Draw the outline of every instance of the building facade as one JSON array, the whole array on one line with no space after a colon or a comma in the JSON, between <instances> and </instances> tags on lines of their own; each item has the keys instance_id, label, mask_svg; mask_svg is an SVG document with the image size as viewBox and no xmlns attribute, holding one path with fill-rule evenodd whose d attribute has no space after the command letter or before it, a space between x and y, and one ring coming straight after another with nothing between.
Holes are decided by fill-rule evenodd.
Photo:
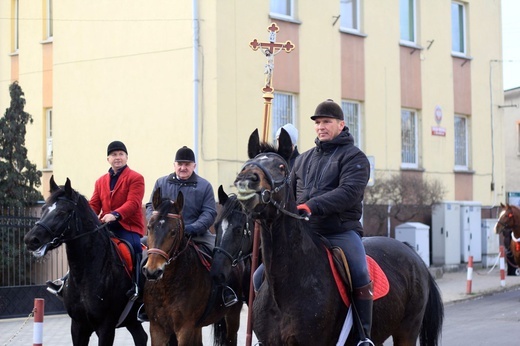
<instances>
[{"instance_id":1,"label":"building facade","mask_svg":"<svg viewBox=\"0 0 520 346\"><path fill-rule=\"evenodd\" d=\"M105 156L107 144L113 140L122 140L129 150L129 166L146 176L145 203L157 178L172 171L175 151L183 145L193 148L197 158L197 172L211 182L215 190L221 185L231 193L236 174L247 157L247 140L253 129L262 128L264 106L262 96L267 60L261 50L253 51L249 45L253 40L268 41L271 22L278 24L277 42L291 41L296 47L291 53L281 52L274 58L273 85L275 91L269 138L287 121L299 128L298 148L302 151L312 147L315 136L311 117L317 104L329 97L342 104L357 144L375 161L374 170L382 175L405 173L440 180L447 190L446 200L480 201L485 208L505 201L505 162L503 138L503 102L501 52L501 2L476 0L458 1L389 0L385 1L344 0L325 0L320 3L298 0L155 1L151 3L118 0L81 2L48 0L35 1L10 0L0 2L0 107L5 110L9 105L8 85L17 80L25 93L27 110L34 118L34 123L28 126L26 140L30 160L44 172L42 192L47 193L49 177L53 174L59 184L69 177L73 186L87 197L92 193L95 179L108 169Z\"/></svg>"},{"instance_id":2,"label":"building facade","mask_svg":"<svg viewBox=\"0 0 520 346\"><path fill-rule=\"evenodd\" d=\"M508 144L505 147L505 182L507 198L505 202L520 206L520 121L520 87L505 90L505 104L498 106L504 110L504 120L503 124L504 142Z\"/></svg>"}]
</instances>

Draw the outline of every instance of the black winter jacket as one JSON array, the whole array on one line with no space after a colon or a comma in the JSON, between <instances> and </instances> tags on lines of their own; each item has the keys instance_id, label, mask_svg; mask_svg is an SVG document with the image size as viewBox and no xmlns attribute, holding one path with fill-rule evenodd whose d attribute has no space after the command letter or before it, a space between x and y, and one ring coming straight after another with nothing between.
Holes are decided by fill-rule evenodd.
<instances>
[{"instance_id":1,"label":"black winter jacket","mask_svg":"<svg viewBox=\"0 0 520 346\"><path fill-rule=\"evenodd\" d=\"M354 145L354 140L346 125L341 133L331 141L321 142L316 138L315 142L316 146L300 155L297 159L291 173L291 181L297 204L307 204L311 211L310 226L316 231L323 234L337 233L352 230L358 231L362 235L362 226L360 220L362 213L362 202L365 188L369 179L370 171L370 165L366 156L359 148Z\"/></svg>"}]
</instances>

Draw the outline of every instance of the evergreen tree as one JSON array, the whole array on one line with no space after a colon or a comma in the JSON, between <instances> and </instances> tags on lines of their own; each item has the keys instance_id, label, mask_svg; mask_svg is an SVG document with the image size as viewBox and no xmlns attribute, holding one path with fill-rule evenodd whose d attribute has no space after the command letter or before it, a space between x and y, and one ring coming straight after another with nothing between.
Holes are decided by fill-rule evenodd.
<instances>
[{"instance_id":1,"label":"evergreen tree","mask_svg":"<svg viewBox=\"0 0 520 346\"><path fill-rule=\"evenodd\" d=\"M10 106L6 111L3 118L0 119L0 204L18 207L26 206L30 205L43 198L37 187L41 186L41 180L42 172L38 171L36 166L29 161L27 157L27 150L25 147L26 123L33 122L32 116L23 110L26 102L23 91L16 81L9 86L10 95L11 99Z\"/></svg>"}]
</instances>

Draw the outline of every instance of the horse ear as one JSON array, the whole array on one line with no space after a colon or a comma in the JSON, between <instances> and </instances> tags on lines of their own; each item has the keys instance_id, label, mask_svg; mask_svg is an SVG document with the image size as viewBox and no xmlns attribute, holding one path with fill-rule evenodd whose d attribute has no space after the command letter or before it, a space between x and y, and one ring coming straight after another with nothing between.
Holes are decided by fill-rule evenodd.
<instances>
[{"instance_id":1,"label":"horse ear","mask_svg":"<svg viewBox=\"0 0 520 346\"><path fill-rule=\"evenodd\" d=\"M72 195L72 191L71 182L69 178L67 178L65 185L65 191L67 196L71 197Z\"/></svg>"},{"instance_id":2,"label":"horse ear","mask_svg":"<svg viewBox=\"0 0 520 346\"><path fill-rule=\"evenodd\" d=\"M50 179L50 192L52 193L60 189L59 188L59 187L55 182L53 174Z\"/></svg>"},{"instance_id":3,"label":"horse ear","mask_svg":"<svg viewBox=\"0 0 520 346\"><path fill-rule=\"evenodd\" d=\"M505 208L505 206L501 201L500 206L501 208Z\"/></svg>"},{"instance_id":4,"label":"horse ear","mask_svg":"<svg viewBox=\"0 0 520 346\"><path fill-rule=\"evenodd\" d=\"M177 197L175 201L175 205L176 204L179 211L180 214L183 208L184 200L184 198L183 193L180 191L179 190Z\"/></svg>"},{"instance_id":5,"label":"horse ear","mask_svg":"<svg viewBox=\"0 0 520 346\"><path fill-rule=\"evenodd\" d=\"M159 186L154 192L152 199L152 205L154 210L157 210L161 203L161 189Z\"/></svg>"},{"instance_id":6,"label":"horse ear","mask_svg":"<svg viewBox=\"0 0 520 346\"><path fill-rule=\"evenodd\" d=\"M288 162L291 155L293 150L292 143L290 136L287 131L283 128L281 128L280 134L278 140L278 154L283 157Z\"/></svg>"},{"instance_id":7,"label":"horse ear","mask_svg":"<svg viewBox=\"0 0 520 346\"><path fill-rule=\"evenodd\" d=\"M219 203L220 205L224 205L228 199L229 198L227 194L225 192L222 185L220 185L218 189L218 197Z\"/></svg>"},{"instance_id":8,"label":"horse ear","mask_svg":"<svg viewBox=\"0 0 520 346\"><path fill-rule=\"evenodd\" d=\"M260 152L260 140L258 132L258 128L257 130L256 128L250 136L248 144L248 157L251 159L258 155Z\"/></svg>"}]
</instances>

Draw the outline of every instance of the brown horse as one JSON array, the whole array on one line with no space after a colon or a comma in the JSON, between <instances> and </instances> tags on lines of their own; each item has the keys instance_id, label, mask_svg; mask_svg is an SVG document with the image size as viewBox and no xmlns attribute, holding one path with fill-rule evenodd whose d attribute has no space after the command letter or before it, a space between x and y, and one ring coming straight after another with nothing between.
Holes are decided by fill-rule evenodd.
<instances>
[{"instance_id":1,"label":"brown horse","mask_svg":"<svg viewBox=\"0 0 520 346\"><path fill-rule=\"evenodd\" d=\"M176 200L161 199L161 192L158 188L154 194L152 203L154 210L153 214L148 224L148 259L146 264L143 268L143 272L147 279L144 292L144 304L150 320L150 330L152 345L178 345L193 346L202 345L202 327L213 323L215 337L214 345L236 345L242 304L238 303L226 308L219 301L207 312L205 308L212 290L212 281L209 270L209 263L203 264L202 255L196 245L184 233L184 223L182 217L182 211L184 200L182 193L178 195ZM198 321L204 315L203 321Z\"/></svg>"},{"instance_id":2,"label":"brown horse","mask_svg":"<svg viewBox=\"0 0 520 346\"><path fill-rule=\"evenodd\" d=\"M261 234L263 262L265 266L265 278L254 304L254 330L260 342L265 345L333 345L338 342L347 311L336 285L323 244L298 215L294 195L289 183L287 159L291 151L291 142L288 134L282 129L277 150L264 143L260 143L257 130L250 136L248 150L250 160L246 162L235 180L239 198L245 210L262 221ZM388 279L389 289L387 294L374 301L372 340L376 345L381 345L392 335L394 345L415 346L418 339L421 345L437 345L442 327L444 312L439 290L425 263L412 248L394 239L383 237L371 237L364 240L366 253L377 262ZM352 332L346 344L355 344Z\"/></svg>"},{"instance_id":3,"label":"brown horse","mask_svg":"<svg viewBox=\"0 0 520 346\"><path fill-rule=\"evenodd\" d=\"M516 264L520 266L520 208L516 206L508 204L501 204L502 211L499 215L499 218L495 227L495 233L499 234L502 233L504 237L504 242L506 247L508 247Z\"/></svg>"}]
</instances>

